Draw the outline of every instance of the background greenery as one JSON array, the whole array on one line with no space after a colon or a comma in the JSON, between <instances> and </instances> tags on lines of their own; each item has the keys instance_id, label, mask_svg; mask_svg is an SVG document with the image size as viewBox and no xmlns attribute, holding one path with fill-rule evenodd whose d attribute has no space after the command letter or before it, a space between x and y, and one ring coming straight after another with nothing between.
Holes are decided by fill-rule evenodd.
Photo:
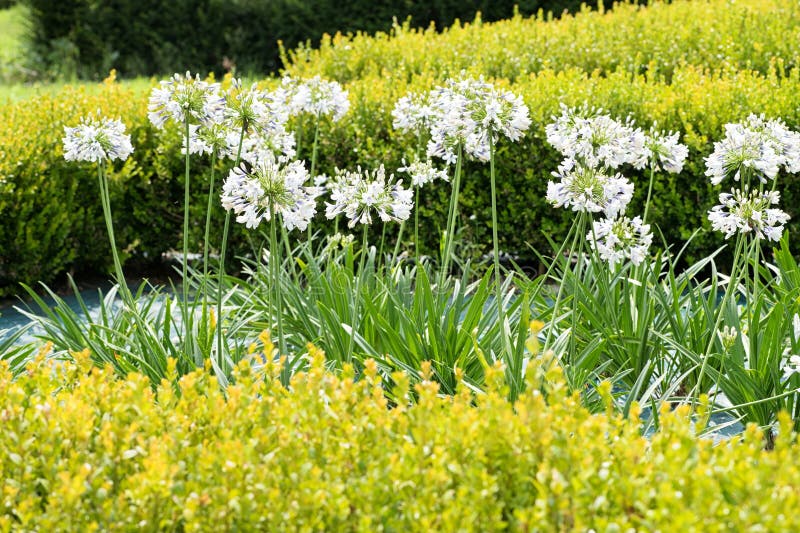
<instances>
[{"instance_id":1,"label":"background greenery","mask_svg":"<svg viewBox=\"0 0 800 533\"><path fill-rule=\"evenodd\" d=\"M495 20L512 16L516 4L522 14L534 14L541 9L559 14L566 9L574 11L580 7L580 0L356 0L344 2L332 0L139 0L67 0L54 3L49 0L23 0L30 8L30 35L29 64L44 76L75 76L88 79L102 79L111 68L116 68L123 76L154 75L189 69L221 73L234 63L239 72L264 75L280 68L278 41L291 48L302 42L317 43L324 33L365 31L369 33L390 29L394 17L401 21L410 17L414 26L428 27L431 23L439 28L448 26L458 19L471 21L479 10L486 20Z\"/></svg>"}]
</instances>

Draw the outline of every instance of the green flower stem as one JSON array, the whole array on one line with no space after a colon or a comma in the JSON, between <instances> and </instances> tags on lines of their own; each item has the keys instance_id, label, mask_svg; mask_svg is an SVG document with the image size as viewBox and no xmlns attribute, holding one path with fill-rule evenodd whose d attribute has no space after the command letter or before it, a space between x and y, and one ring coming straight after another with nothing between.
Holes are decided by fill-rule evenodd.
<instances>
[{"instance_id":1,"label":"green flower stem","mask_svg":"<svg viewBox=\"0 0 800 533\"><path fill-rule=\"evenodd\" d=\"M209 237L210 233L211 215L213 206L215 178L216 154L216 150L212 150L211 161L211 172L208 197L205 229L204 236L203 278L204 282L204 298L207 298L206 289L205 290L208 274Z\"/></svg>"},{"instance_id":2,"label":"green flower stem","mask_svg":"<svg viewBox=\"0 0 800 533\"><path fill-rule=\"evenodd\" d=\"M365 223L363 227L362 245L360 250L361 254L358 270L356 273L356 280L355 289L353 293L353 305L352 328L350 338L348 345L347 358L348 363L352 362L353 351L354 347L354 338L358 331L359 323L359 309L361 282L364 271L366 259L368 252L367 243L368 227Z\"/></svg>"},{"instance_id":3,"label":"green flower stem","mask_svg":"<svg viewBox=\"0 0 800 533\"><path fill-rule=\"evenodd\" d=\"M504 326L505 322L505 315L502 297L502 278L500 270L499 252L498 226L496 192L495 153L495 148L493 134L489 132L490 162L491 203L492 211L492 227L494 266L495 273L495 295L497 307L498 319L500 322L504 348L508 356L512 355L509 340Z\"/></svg>"},{"instance_id":4,"label":"green flower stem","mask_svg":"<svg viewBox=\"0 0 800 533\"><path fill-rule=\"evenodd\" d=\"M116 280L120 288L120 293L124 303L132 309L134 305L133 298L127 285L118 251L116 245L110 203L110 196L108 188L108 182L105 170L105 165L103 161L98 164L98 178L101 196L101 202L106 226L111 248L115 271Z\"/></svg>"},{"instance_id":5,"label":"green flower stem","mask_svg":"<svg viewBox=\"0 0 800 533\"><path fill-rule=\"evenodd\" d=\"M403 232L406 220L401 221L395 246L392 257L391 266L394 267L398 256L402 240Z\"/></svg>"},{"instance_id":6,"label":"green flower stem","mask_svg":"<svg viewBox=\"0 0 800 533\"><path fill-rule=\"evenodd\" d=\"M653 187L655 170L655 166L651 164L647 196L642 221L643 224L646 224L650 205Z\"/></svg>"},{"instance_id":7,"label":"green flower stem","mask_svg":"<svg viewBox=\"0 0 800 533\"><path fill-rule=\"evenodd\" d=\"M217 295L217 355L220 368L224 368L226 373L228 369L222 366L224 361L223 344L223 311L222 307L223 295L223 284L225 273L225 264L230 223L231 219L231 210L226 210L219 263ZM238 166L240 162L244 136L246 135L244 126L241 131L234 167Z\"/></svg>"},{"instance_id":8,"label":"green flower stem","mask_svg":"<svg viewBox=\"0 0 800 533\"><path fill-rule=\"evenodd\" d=\"M574 276L576 285L582 281L584 262L583 254L586 241L585 233L585 226L586 225L582 225L579 232L576 236L578 240L577 262ZM569 348L568 350L570 357L575 355L575 330L577 325L578 305L578 298L573 295L572 303L571 324ZM591 226L593 226L591 213L587 213L583 215L584 220L584 224L588 223Z\"/></svg>"},{"instance_id":9,"label":"green flower stem","mask_svg":"<svg viewBox=\"0 0 800 533\"><path fill-rule=\"evenodd\" d=\"M553 307L551 323L547 328L547 332L543 348L541 353L546 353L550 346L553 331L557 323L564 288L568 276L571 272L571 265L570 258L572 251L576 248L585 228L585 220L586 214L581 212L573 223L571 228L564 242L564 244L569 240L569 236L575 229L572 242L568 250L569 255L566 260L566 265L559 283L559 287ZM563 244L547 272L549 272L561 256L564 249Z\"/></svg>"},{"instance_id":10,"label":"green flower stem","mask_svg":"<svg viewBox=\"0 0 800 533\"><path fill-rule=\"evenodd\" d=\"M317 162L318 150L318 141L319 137L320 121L321 117L318 113L316 120L315 131L312 152L310 175L311 180L313 180L315 176ZM312 230L312 226L310 222L307 229L307 238L308 242L311 242L313 237Z\"/></svg>"},{"instance_id":11,"label":"green flower stem","mask_svg":"<svg viewBox=\"0 0 800 533\"><path fill-rule=\"evenodd\" d=\"M183 301L182 301L184 325L184 354L188 356L191 350L192 326L193 320L189 312L188 297L188 254L189 226L190 182L190 152L189 148L190 140L190 127L188 115L185 121L186 153L185 158L184 210L183 239L182 276L182 287Z\"/></svg>"},{"instance_id":12,"label":"green flower stem","mask_svg":"<svg viewBox=\"0 0 800 533\"><path fill-rule=\"evenodd\" d=\"M462 147L460 143L457 150L457 157L455 173L453 180L446 233L445 244L442 256L442 267L441 269L438 289L442 291L449 272L450 263L454 241L454 235L458 210L458 203L460 184L462 169Z\"/></svg>"},{"instance_id":13,"label":"green flower stem","mask_svg":"<svg viewBox=\"0 0 800 533\"><path fill-rule=\"evenodd\" d=\"M415 187L414 214L415 219L414 222L414 236L415 256L415 260L419 261L420 258L419 253L419 209L420 211L419 202L419 187Z\"/></svg>"},{"instance_id":14,"label":"green flower stem","mask_svg":"<svg viewBox=\"0 0 800 533\"><path fill-rule=\"evenodd\" d=\"M274 314L273 321L277 326L279 341L279 355L288 355L282 323L282 298L280 286L280 271L281 265L280 248L277 236L277 222L276 218L277 214L274 209L274 203L270 201L269 209L270 211L270 251L269 262L271 274L270 288L272 292L271 298L272 302L271 306ZM282 375L286 380L288 377L288 369L282 369Z\"/></svg>"},{"instance_id":15,"label":"green flower stem","mask_svg":"<svg viewBox=\"0 0 800 533\"><path fill-rule=\"evenodd\" d=\"M746 238L743 234L738 234L732 267L727 287L722 300L717 310L714 326L709 333L709 342L703 354L700 370L695 384L689 395L690 398L695 397L699 390L705 373L712 348L723 316L724 310L731 298L741 280L741 273L742 269L739 265L743 249L746 247L745 242Z\"/></svg>"}]
</instances>

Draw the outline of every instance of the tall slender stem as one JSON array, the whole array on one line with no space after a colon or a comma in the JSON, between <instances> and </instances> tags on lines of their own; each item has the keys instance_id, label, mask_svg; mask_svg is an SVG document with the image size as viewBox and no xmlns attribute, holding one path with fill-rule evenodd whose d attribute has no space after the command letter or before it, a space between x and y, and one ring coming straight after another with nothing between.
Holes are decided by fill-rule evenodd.
<instances>
[{"instance_id":1,"label":"tall slender stem","mask_svg":"<svg viewBox=\"0 0 800 533\"><path fill-rule=\"evenodd\" d=\"M273 318L278 330L280 355L288 355L282 323L282 297L279 278L280 278L281 258L280 247L277 236L277 214L274 209L274 202L270 200L269 208L270 214L270 253L269 258L271 274L271 281L270 286L272 294L270 298L273 301L271 306L275 315ZM288 378L288 369L283 369L284 379Z\"/></svg>"},{"instance_id":2,"label":"tall slender stem","mask_svg":"<svg viewBox=\"0 0 800 533\"><path fill-rule=\"evenodd\" d=\"M439 290L443 290L444 285L448 275L454 240L454 235L458 210L458 203L462 165L462 147L460 143L457 150L457 157L455 173L452 188L447 227L446 232L445 245L442 256L442 268L440 273Z\"/></svg>"},{"instance_id":3,"label":"tall slender stem","mask_svg":"<svg viewBox=\"0 0 800 533\"><path fill-rule=\"evenodd\" d=\"M356 280L355 289L353 295L354 300L353 305L352 329L348 347L347 358L348 363L352 361L354 342L354 338L358 331L359 323L359 310L361 283L361 279L364 274L365 262L368 251L367 245L368 227L365 223L363 230L361 253L358 270L356 273Z\"/></svg>"},{"instance_id":4,"label":"tall slender stem","mask_svg":"<svg viewBox=\"0 0 800 533\"><path fill-rule=\"evenodd\" d=\"M654 180L655 166L651 164L650 169L650 173L648 189L644 212L642 222L644 224L646 224L651 200L653 185Z\"/></svg>"},{"instance_id":5,"label":"tall slender stem","mask_svg":"<svg viewBox=\"0 0 800 533\"><path fill-rule=\"evenodd\" d=\"M185 169L184 198L183 250L182 267L183 318L185 322L184 327L184 351L185 355L189 354L191 350L192 326L192 317L189 312L188 297L188 254L190 202L190 150L188 149L190 144L190 127L188 114L185 120L185 136L186 140Z\"/></svg>"},{"instance_id":6,"label":"tall slender stem","mask_svg":"<svg viewBox=\"0 0 800 533\"><path fill-rule=\"evenodd\" d=\"M419 203L419 187L415 187L414 214L415 218L414 225L414 237L415 255L415 259L417 262L420 260L419 251L419 212L420 208Z\"/></svg>"},{"instance_id":7,"label":"tall slender stem","mask_svg":"<svg viewBox=\"0 0 800 533\"><path fill-rule=\"evenodd\" d=\"M103 161L98 164L98 178L101 195L101 202L103 210L105 222L110 243L114 265L116 281L119 286L120 294L125 304L129 306L133 306L133 299L127 285L118 251L116 245L110 203L110 197L107 178L105 171L105 165Z\"/></svg>"},{"instance_id":8,"label":"tall slender stem","mask_svg":"<svg viewBox=\"0 0 800 533\"><path fill-rule=\"evenodd\" d=\"M211 218L211 214L213 207L214 190L215 180L216 150L212 150L211 161L211 171L208 196L207 207L206 220L204 238L203 276L204 292L204 298L207 298L206 288L208 277L208 266L209 242Z\"/></svg>"},{"instance_id":9,"label":"tall slender stem","mask_svg":"<svg viewBox=\"0 0 800 533\"><path fill-rule=\"evenodd\" d=\"M498 319L500 322L504 348L510 357L511 352L509 342L505 329L505 316L502 297L502 278L500 270L499 253L498 223L496 193L495 152L495 148L493 135L491 131L489 135L490 159L490 172L491 194L493 248L495 279L495 295L497 307Z\"/></svg>"},{"instance_id":10,"label":"tall slender stem","mask_svg":"<svg viewBox=\"0 0 800 533\"><path fill-rule=\"evenodd\" d=\"M225 274L225 265L228 239L231 216L231 210L226 211L219 262L218 281L217 304L217 355L220 368L226 368L222 366L224 360L223 355L223 312L222 308L223 294L223 282ZM246 131L244 126L241 131L234 167L238 166L240 162L244 136Z\"/></svg>"},{"instance_id":11,"label":"tall slender stem","mask_svg":"<svg viewBox=\"0 0 800 533\"><path fill-rule=\"evenodd\" d=\"M318 147L318 142L321 116L318 113L316 121L312 153L310 173L310 178L313 180L315 177L317 161ZM307 230L307 238L308 242L311 242L313 236L311 223L309 223Z\"/></svg>"}]
</instances>

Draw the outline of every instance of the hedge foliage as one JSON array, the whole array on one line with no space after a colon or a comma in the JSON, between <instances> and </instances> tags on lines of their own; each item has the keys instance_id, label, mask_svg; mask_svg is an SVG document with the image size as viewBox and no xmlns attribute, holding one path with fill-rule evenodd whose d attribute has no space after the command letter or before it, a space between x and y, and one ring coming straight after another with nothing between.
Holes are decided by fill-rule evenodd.
<instances>
[{"instance_id":1,"label":"hedge foliage","mask_svg":"<svg viewBox=\"0 0 800 533\"><path fill-rule=\"evenodd\" d=\"M113 67L126 76L154 75L189 69L222 72L226 58L236 64L240 72L265 74L277 70L280 65L278 40L291 47L308 40L317 43L324 33L389 30L394 17L402 21L410 16L415 26L427 27L431 22L440 28L451 25L456 19L471 20L479 10L488 21L512 16L516 4L524 14L534 14L541 9L559 14L566 9L574 11L580 8L581 0L402 0L356 0L345 2L329 0L173 0L169 2L158 0L66 0L55 3L49 0L24 0L31 8L31 49L34 66L51 75L76 75L82 78L100 79Z\"/></svg>"},{"instance_id":2,"label":"hedge foliage","mask_svg":"<svg viewBox=\"0 0 800 533\"><path fill-rule=\"evenodd\" d=\"M566 231L571 213L551 208L544 200L547 181L560 160L557 153L546 143L544 129L561 102L574 106L587 102L620 117L631 116L643 127L657 126L680 131L691 152L684 171L678 176L657 175L650 219L661 228L668 243L679 246L699 227L708 227L705 216L719 194L704 175L703 157L711 153L713 141L722 137L724 123L739 121L752 111L784 119L790 127L800 128L800 75L781 40L769 39L772 26L757 26L752 35L745 24L736 36L746 42L763 39L760 55L773 57L764 72L728 67L712 69L703 66L679 65L667 76L649 74L663 61L656 53L644 75L624 69L588 72L578 67L546 69L496 81L523 95L534 123L520 144L500 144L498 154L500 242L503 250L533 258L531 247L548 252L548 237L558 240ZM60 142L65 124L76 124L80 116L99 109L112 116L120 116L129 126L136 150L131 160L114 171L111 194L119 245L137 258L152 259L181 242L182 166L177 132L157 133L146 121L146 91L118 84L105 84L95 91L79 88L0 106L0 119L6 126L0 133L0 294L15 292L17 282L51 281L60 272L102 268L109 261L93 168L63 162ZM451 53L448 42L456 33L463 44L473 39L485 49L466 71L473 75L494 71L486 57L512 58L505 50L513 40L507 29L524 24L521 20L474 26L439 36L421 34L351 41L367 66L346 84L352 103L350 112L338 124L322 123L319 172L331 173L334 166L379 165L395 168L412 155L414 140L391 129L391 111L395 101L408 91L429 90L463 65L457 60L466 52ZM475 257L486 251L491 240L488 166L469 164L465 170L461 235ZM733 7L721 0L696 4L699 15L716 10L718 17L700 16L693 34L709 48L724 47L734 20L759 20L764 7L780 7L771 0L744 0ZM622 6L607 14L582 13L569 23L592 29L587 19L610 30L617 19L621 26L656 24L679 31L689 22L678 16L687 9L685 2L639 10ZM449 187L439 183L421 193L421 218L430 231L423 231L425 252L438 250L438 230L444 226ZM359 60L344 42L306 63L294 65L288 72L299 75L328 74L347 77ZM209 172L207 160L194 159L192 180L194 219L191 236L194 249L199 249ZM370 54L369 42L391 63L391 57L428 57L428 69L396 66L380 70ZM798 231L796 204L800 206L800 186L795 179L781 180L782 204L794 218L789 231ZM724 242L720 235L707 232L694 239L688 258L692 260L711 252ZM645 196L646 175L625 171L638 187L630 211L638 212ZM237 227L232 252L242 254L251 250L244 232ZM301 156L310 157L311 122L303 125ZM223 210L215 211L213 242L218 244ZM781 29L791 10L770 18ZM666 50L680 49L680 41L674 40ZM278 82L266 80L265 88ZM620 31L613 39L625 39Z\"/></svg>"},{"instance_id":3,"label":"hedge foliage","mask_svg":"<svg viewBox=\"0 0 800 533\"><path fill-rule=\"evenodd\" d=\"M476 396L465 386L454 397L437 395L437 385L426 380L410 389L407 375L392 375L393 386L381 382L375 363L367 363L363 377L354 383L351 371L338 376L324 370L324 356L310 346L311 367L284 388L277 377L280 370L242 363L237 372L237 382L221 392L212 374L201 370L153 389L148 378L134 373L121 381L111 369L94 369L87 351L55 370L49 363L29 363L28 372L16 380L0 367L0 530L113 530L248 531L252 530L343 531L630 531L794 531L800 528L800 468L795 460L800 446L785 415L773 451L764 451L763 434L753 425L736 439L716 445L694 433L703 423L702 405L693 422L686 407L661 406L661 430L649 437L642 437L635 407L629 420L613 414L594 415L581 406L579 395L568 395L559 367L546 367L534 358L528 369L527 391L513 405L506 400L501 369L489 370L489 392ZM610 401L608 383L598 389Z\"/></svg>"},{"instance_id":4,"label":"hedge foliage","mask_svg":"<svg viewBox=\"0 0 800 533\"><path fill-rule=\"evenodd\" d=\"M374 75L403 80L419 75L440 80L457 74L463 69L475 70L488 76L513 80L544 70L560 71L574 68L604 74L620 71L670 79L677 68L687 65L717 69L730 67L767 73L776 59L780 59L787 70L798 65L798 51L795 44L800 36L800 4L780 0L745 0L734 2L715 0L699 2L683 0L668 2L653 0L647 6L634 3L614 4L614 11L587 10L555 20L549 18L516 16L510 19L487 24L478 19L472 24L457 24L442 33L396 25L391 32L370 36L365 34L328 36L315 48L301 47L288 53L288 72L300 76L320 75L344 81L355 80Z\"/></svg>"}]
</instances>

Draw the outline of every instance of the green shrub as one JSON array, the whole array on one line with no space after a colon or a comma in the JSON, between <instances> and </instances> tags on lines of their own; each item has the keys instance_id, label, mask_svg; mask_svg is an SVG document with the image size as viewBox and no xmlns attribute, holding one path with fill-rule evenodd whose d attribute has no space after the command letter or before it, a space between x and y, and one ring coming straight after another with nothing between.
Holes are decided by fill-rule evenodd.
<instances>
[{"instance_id":1,"label":"green shrub","mask_svg":"<svg viewBox=\"0 0 800 533\"><path fill-rule=\"evenodd\" d=\"M427 380L414 387L415 403L407 403L409 377L395 373L392 386L381 382L374 364L368 363L360 381L326 372L320 353L313 349L310 372L295 376L288 389L281 386L274 367L263 372L248 364L239 365L236 384L221 392L211 373L198 371L172 382L165 380L155 391L146 377L134 373L120 381L111 370L91 369L88 353L77 354L77 363L31 365L15 382L6 370L0 370L0 489L2 530L103 530L498 531L623 531L631 529L651 531L795 531L800 525L796 509L800 492L799 444L785 415L774 450L764 451L762 433L753 425L740 437L720 444L695 436L702 423L702 411L692 422L687 407L661 408L661 429L647 439L641 435L635 407L630 419L608 414L594 415L582 407L578 395L568 396L559 367L545 368L535 358L529 366L526 391L513 405L505 399L500 371L489 372L489 392L475 396L464 385L454 397L440 397L435 384ZM386 393L397 399L391 409Z\"/></svg>"},{"instance_id":2,"label":"green shrub","mask_svg":"<svg viewBox=\"0 0 800 533\"><path fill-rule=\"evenodd\" d=\"M615 4L613 11L584 11L555 20L540 16L527 18L520 16L490 24L476 20L473 24L455 25L440 34L430 30L417 30L404 26L395 26L392 32L375 35L338 35L324 38L318 48L301 47L288 53L288 70L291 75L305 76L320 75L343 81L378 75L404 80L419 75L440 80L468 69L493 77L514 80L547 69L558 71L575 69L606 74L621 70L631 73L670 79L675 70L686 64L715 69L729 67L767 72L776 59L781 59L786 70L797 66L798 52L793 44L800 36L800 4L778 0L745 0L734 3L718 0L700 2L678 0L671 2L652 1L646 6L628 3Z\"/></svg>"},{"instance_id":3,"label":"green shrub","mask_svg":"<svg viewBox=\"0 0 800 533\"><path fill-rule=\"evenodd\" d=\"M76 76L97 80L112 68L117 68L124 76L151 75L185 70L222 72L227 59L237 65L240 72L263 73L276 71L280 65L278 40L290 47L309 40L317 43L324 33L389 30L394 16L401 20L411 17L415 25L425 27L434 22L439 28L448 26L458 19L472 20L480 10L486 20L495 20L512 16L516 3L522 13L530 14L542 9L560 14L564 9L577 10L581 0L437 0L432 2L415 0L364 0L345 2L326 0L277 0L178 0L167 2L156 0L131 1L66 0L55 4L48 0L25 0L31 7L31 51L33 64L50 76Z\"/></svg>"}]
</instances>

